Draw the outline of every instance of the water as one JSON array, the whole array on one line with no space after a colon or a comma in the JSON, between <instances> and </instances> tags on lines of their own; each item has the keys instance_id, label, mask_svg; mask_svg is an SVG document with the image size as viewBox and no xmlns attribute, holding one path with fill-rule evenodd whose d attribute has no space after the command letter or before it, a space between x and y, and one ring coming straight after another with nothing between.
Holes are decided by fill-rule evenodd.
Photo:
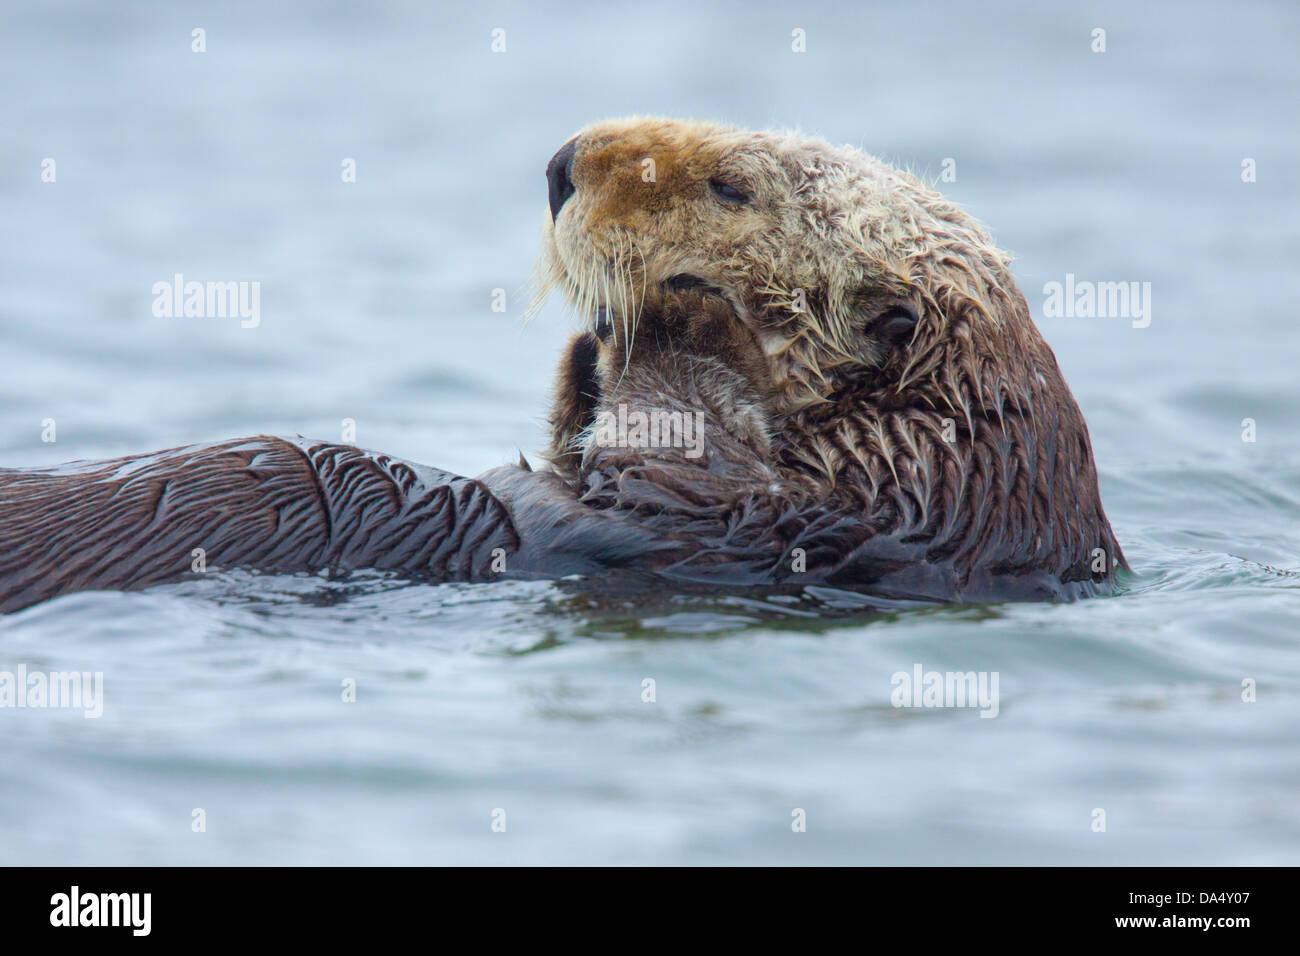
<instances>
[{"instance_id":1,"label":"water","mask_svg":"<svg viewBox=\"0 0 1300 956\"><path fill-rule=\"evenodd\" d=\"M0 462L34 466L262 432L336 438L349 417L363 445L470 475L540 447L550 371L572 319L556 301L525 327L520 319L545 201L543 164L576 128L599 117L648 112L802 128L936 176L953 157L958 180L943 185L1019 256L1015 273L1090 423L1107 509L1136 574L1118 597L1075 604L877 610L834 590L771 596L642 592L599 581L465 586L235 575L130 594L77 594L0 620L0 669L102 671L105 713L0 709L0 863L1294 863L1300 860L1300 440L1296 112L1300 10L1282 2L1137 11L1122 2L1068 14L1035 5L791 9L788 4L580 9L295 6L252 3L5 6L0 33ZM261 282L261 324L153 317L151 286L179 272L188 278ZM1152 282L1152 321L1043 318L1043 285L1066 277ZM998 672L1000 711L892 708L892 674L924 669ZM489 53L491 28L506 28L507 53ZM1107 29L1107 53L1089 51L1094 26ZM190 52L192 28L206 29L207 53ZM1258 182L1241 182L1242 158L1256 159ZM792 29L806 30L807 53L790 52ZM346 157L357 160L357 182L339 181ZM39 181L45 157L56 160L56 183ZM57 442L41 442L43 419L55 419ZM490 310L496 288L507 289L507 312Z\"/></svg>"}]
</instances>

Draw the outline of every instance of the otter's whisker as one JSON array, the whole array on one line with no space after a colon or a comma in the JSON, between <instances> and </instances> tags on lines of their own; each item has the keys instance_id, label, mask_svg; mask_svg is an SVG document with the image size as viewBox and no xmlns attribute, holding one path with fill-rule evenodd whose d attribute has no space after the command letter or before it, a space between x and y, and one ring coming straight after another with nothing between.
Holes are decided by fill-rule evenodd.
<instances>
[{"instance_id":1,"label":"otter's whisker","mask_svg":"<svg viewBox=\"0 0 1300 956\"><path fill-rule=\"evenodd\" d=\"M643 253L639 245L632 243L632 248L637 254L641 261L641 295L635 310L633 327L635 328L640 319L645 302L648 289L648 267ZM629 271L631 268L631 264L629 260Z\"/></svg>"},{"instance_id":2,"label":"otter's whisker","mask_svg":"<svg viewBox=\"0 0 1300 956\"><path fill-rule=\"evenodd\" d=\"M620 311L624 319L626 329L630 323L625 350L625 371L630 360L633 338L635 334L635 318L632 313L630 298L632 293L629 272L628 260L621 247L615 263L618 292L620 303ZM624 240L620 237L620 247L624 245Z\"/></svg>"}]
</instances>

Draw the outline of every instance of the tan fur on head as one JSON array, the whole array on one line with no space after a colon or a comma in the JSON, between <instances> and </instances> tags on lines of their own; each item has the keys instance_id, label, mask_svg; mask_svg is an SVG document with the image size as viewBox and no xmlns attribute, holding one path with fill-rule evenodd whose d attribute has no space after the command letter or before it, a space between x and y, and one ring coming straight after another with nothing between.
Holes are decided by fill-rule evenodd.
<instances>
[{"instance_id":1,"label":"tan fur on head","mask_svg":"<svg viewBox=\"0 0 1300 956\"><path fill-rule=\"evenodd\" d=\"M680 274L693 275L724 291L768 355L781 413L827 400L839 378L888 359L863 332L872 316L862 308L865 299L895 297L914 303L921 319L895 385L904 388L963 358L978 379L981 361L969 350L972 337L995 339L1006 358L1036 361L1043 346L1007 270L1009 257L997 250L976 222L917 179L859 151L790 133L752 132L709 123L633 117L595 124L580 132L571 174L577 190L543 236L544 290L559 286L581 313L589 316L603 304L617 323L633 328L646 289ZM750 198L743 205L721 201L710 187L714 181L738 187ZM997 403L998 383L980 380L968 383ZM954 386L945 403L960 409L973 396Z\"/></svg>"}]
</instances>

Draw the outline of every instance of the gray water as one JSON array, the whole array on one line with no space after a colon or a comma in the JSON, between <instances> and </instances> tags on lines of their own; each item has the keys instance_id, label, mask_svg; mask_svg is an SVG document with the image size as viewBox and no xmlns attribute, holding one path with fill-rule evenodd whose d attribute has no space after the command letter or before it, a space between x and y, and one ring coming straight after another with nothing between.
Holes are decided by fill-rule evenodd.
<instances>
[{"instance_id":1,"label":"gray water","mask_svg":"<svg viewBox=\"0 0 1300 956\"><path fill-rule=\"evenodd\" d=\"M645 112L794 128L862 147L937 180L951 157L958 178L942 185L1017 255L1016 274L1090 424L1108 513L1136 573L1117 597L1074 604L878 609L847 593L674 594L602 581L425 586L362 575L350 580L232 574L133 594L77 594L0 619L0 670L103 672L103 713L0 708L0 863L1294 863L1300 860L1300 431L1297 198L1300 8L1288 3L1186 4L1135 12L1129 4L800 5L521 5L7 3L0 14L0 464L31 467L263 432L336 439L350 418L359 444L469 475L540 448L550 372L573 318L556 300L525 326L521 317L545 203L544 162L581 125L603 117ZM261 282L261 320L155 318L151 287L173 277ZM1044 317L1043 286L1065 278L1151 282L1151 321ZM892 674L924 670L997 673L1000 710L893 708ZM1091 52L1095 27L1107 30L1107 52ZM506 52L490 52L494 27L505 28ZM191 52L193 28L206 30L206 53ZM791 52L793 29L806 30L806 53ZM341 182L343 159L356 160L356 183ZM1255 159L1257 182L1242 182L1242 159ZM506 312L491 311L493 289L507 290Z\"/></svg>"}]
</instances>

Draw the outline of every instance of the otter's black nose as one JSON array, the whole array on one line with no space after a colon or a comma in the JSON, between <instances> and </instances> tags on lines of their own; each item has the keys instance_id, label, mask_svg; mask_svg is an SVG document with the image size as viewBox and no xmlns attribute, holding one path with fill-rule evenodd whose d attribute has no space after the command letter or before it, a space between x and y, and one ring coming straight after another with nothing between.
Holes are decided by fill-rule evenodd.
<instances>
[{"instance_id":1,"label":"otter's black nose","mask_svg":"<svg viewBox=\"0 0 1300 956\"><path fill-rule=\"evenodd\" d=\"M577 146L577 138L566 143L552 158L548 164L546 172L548 183L549 205L553 220L557 217L563 205L575 191L571 176L573 162Z\"/></svg>"}]
</instances>

